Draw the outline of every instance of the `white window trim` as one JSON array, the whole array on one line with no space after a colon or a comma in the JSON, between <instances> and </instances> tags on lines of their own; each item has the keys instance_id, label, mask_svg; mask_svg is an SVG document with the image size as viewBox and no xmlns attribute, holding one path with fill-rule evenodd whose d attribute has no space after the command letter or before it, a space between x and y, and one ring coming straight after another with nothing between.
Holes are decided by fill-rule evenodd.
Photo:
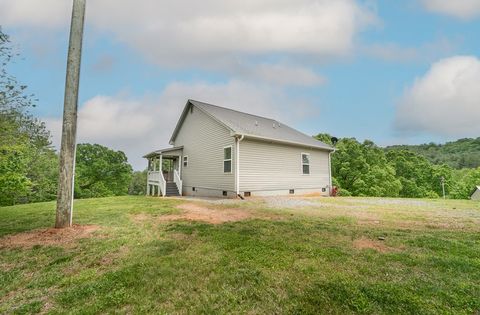
<instances>
[{"instance_id":1,"label":"white window trim","mask_svg":"<svg viewBox=\"0 0 480 315\"><path fill-rule=\"evenodd\" d=\"M231 145L223 147L223 151L222 152L223 156L223 160L222 165L224 175L225 174L232 174L233 172L233 147L234 146ZM230 148L230 159L225 159L225 150L226 148ZM226 161L230 161L230 172L225 172L225 163Z\"/></svg>"},{"instance_id":2,"label":"white window trim","mask_svg":"<svg viewBox=\"0 0 480 315\"><path fill-rule=\"evenodd\" d=\"M301 155L301 174L305 176L309 176L311 174L311 170L310 165L311 167L310 155L311 157L310 153L308 153L302 152ZM305 174L303 171L303 167L304 165L308 165L309 167L309 173ZM309 160L308 164L304 164L303 161L303 155L307 155L308 157L308 162Z\"/></svg>"},{"instance_id":3,"label":"white window trim","mask_svg":"<svg viewBox=\"0 0 480 315\"><path fill-rule=\"evenodd\" d=\"M186 168L187 166L188 168L189 162L188 155L186 155L182 157L182 167ZM186 160L186 165L185 162L185 158Z\"/></svg>"}]
</instances>

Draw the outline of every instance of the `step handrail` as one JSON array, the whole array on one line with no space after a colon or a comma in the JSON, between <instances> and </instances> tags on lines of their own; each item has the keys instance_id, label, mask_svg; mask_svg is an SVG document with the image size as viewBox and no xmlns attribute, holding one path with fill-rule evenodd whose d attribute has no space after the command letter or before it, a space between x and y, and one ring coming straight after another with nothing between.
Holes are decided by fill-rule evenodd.
<instances>
[{"instance_id":1,"label":"step handrail","mask_svg":"<svg viewBox=\"0 0 480 315\"><path fill-rule=\"evenodd\" d=\"M166 181L165 179L162 171L160 171L159 174L160 182L159 180L160 188L163 198L164 197L166 196Z\"/></svg>"},{"instance_id":2,"label":"step handrail","mask_svg":"<svg viewBox=\"0 0 480 315\"><path fill-rule=\"evenodd\" d=\"M182 195L182 191L183 181L181 180L179 172L175 169L174 170L174 181L178 189L180 195Z\"/></svg>"}]
</instances>

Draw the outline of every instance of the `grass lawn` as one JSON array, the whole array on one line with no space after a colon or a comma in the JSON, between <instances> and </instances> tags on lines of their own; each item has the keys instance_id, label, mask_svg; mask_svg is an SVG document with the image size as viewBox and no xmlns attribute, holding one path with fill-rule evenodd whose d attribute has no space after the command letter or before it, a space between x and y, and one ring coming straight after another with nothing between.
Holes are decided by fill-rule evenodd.
<instances>
[{"instance_id":1,"label":"grass lawn","mask_svg":"<svg viewBox=\"0 0 480 315\"><path fill-rule=\"evenodd\" d=\"M480 314L480 203L469 201L420 200L365 198L320 198L316 197L272 199L255 199L244 202L217 203L145 197L116 197L75 201L74 223L89 226L85 231L79 227L59 234L45 229L53 225L55 204L51 202L0 208L0 313L173 313L325 314L374 313L405 314Z\"/></svg>"}]
</instances>

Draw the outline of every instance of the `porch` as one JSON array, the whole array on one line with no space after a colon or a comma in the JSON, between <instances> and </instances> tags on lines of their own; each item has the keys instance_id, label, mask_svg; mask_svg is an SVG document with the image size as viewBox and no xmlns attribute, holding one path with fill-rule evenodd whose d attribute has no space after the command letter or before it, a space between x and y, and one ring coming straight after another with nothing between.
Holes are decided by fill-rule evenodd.
<instances>
[{"instance_id":1,"label":"porch","mask_svg":"<svg viewBox=\"0 0 480 315\"><path fill-rule=\"evenodd\" d=\"M175 147L166 149L154 151L144 156L148 160L147 181L147 195L154 196L181 196L183 183L181 177L181 163L183 147Z\"/></svg>"}]
</instances>

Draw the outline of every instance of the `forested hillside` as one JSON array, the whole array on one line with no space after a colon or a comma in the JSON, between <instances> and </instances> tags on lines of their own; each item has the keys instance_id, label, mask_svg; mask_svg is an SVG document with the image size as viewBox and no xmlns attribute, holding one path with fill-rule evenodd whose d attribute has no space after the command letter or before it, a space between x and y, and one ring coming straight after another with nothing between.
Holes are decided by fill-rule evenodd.
<instances>
[{"instance_id":1,"label":"forested hillside","mask_svg":"<svg viewBox=\"0 0 480 315\"><path fill-rule=\"evenodd\" d=\"M331 156L333 181L336 186L340 188L340 195L391 197L422 198L437 198L443 196L444 188L446 197L457 199L467 199L475 186L480 184L480 167L457 170L446 164L434 164L425 157L411 150L406 149L401 146L391 147L387 150L380 147L370 140L360 142L353 138L333 138L328 134L318 134L315 138L335 146L336 152Z\"/></svg>"},{"instance_id":2,"label":"forested hillside","mask_svg":"<svg viewBox=\"0 0 480 315\"><path fill-rule=\"evenodd\" d=\"M386 150L401 149L409 150L425 157L431 162L438 165L445 164L455 169L470 168L475 168L480 167L480 137L475 139L469 138L461 139L443 144L437 144L433 143L417 145L396 145L387 147Z\"/></svg>"}]
</instances>

